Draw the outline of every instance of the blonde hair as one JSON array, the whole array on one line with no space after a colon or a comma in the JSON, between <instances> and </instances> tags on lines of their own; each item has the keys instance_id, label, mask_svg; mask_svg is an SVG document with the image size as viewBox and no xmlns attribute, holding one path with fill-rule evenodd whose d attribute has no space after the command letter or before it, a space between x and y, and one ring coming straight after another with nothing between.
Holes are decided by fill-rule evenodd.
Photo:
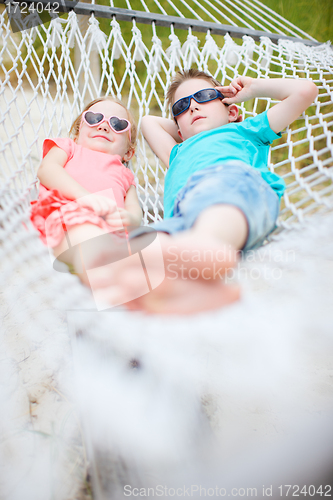
<instances>
[{"instance_id":1,"label":"blonde hair","mask_svg":"<svg viewBox=\"0 0 333 500\"><path fill-rule=\"evenodd\" d=\"M221 86L220 82L207 73L196 69L188 69L190 70L185 70L177 73L173 78L166 95L166 101L171 110L174 103L174 98L176 91L183 82L187 80L194 79L203 79L207 81L213 87Z\"/></svg>"},{"instance_id":2,"label":"blonde hair","mask_svg":"<svg viewBox=\"0 0 333 500\"><path fill-rule=\"evenodd\" d=\"M129 142L129 150L131 151L135 150L136 146L137 136L137 127L133 116L123 103L118 99L114 97L110 96L104 96L96 99L87 104L78 117L74 121L71 126L69 133L70 136L74 139L78 137L82 118L83 113L91 108L95 104L99 102L108 101L108 100L115 103L120 105L125 109L127 113L127 117L131 125L131 139Z\"/></svg>"}]
</instances>

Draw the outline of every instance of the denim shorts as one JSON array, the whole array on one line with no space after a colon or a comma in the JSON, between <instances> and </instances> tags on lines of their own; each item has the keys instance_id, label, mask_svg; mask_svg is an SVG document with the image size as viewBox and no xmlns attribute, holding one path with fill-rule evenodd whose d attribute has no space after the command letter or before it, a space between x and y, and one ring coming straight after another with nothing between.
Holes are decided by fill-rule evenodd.
<instances>
[{"instance_id":1,"label":"denim shorts","mask_svg":"<svg viewBox=\"0 0 333 500\"><path fill-rule=\"evenodd\" d=\"M159 232L165 232L171 234L190 229L194 224L199 215L210 206L218 204L225 204L232 205L240 209L246 217L248 224L248 237L243 250L248 250L261 245L265 239L275 228L279 210L279 197L263 178L258 170L241 162L229 162L220 166L208 167L193 174L182 189L178 192L174 206L174 216L148 226ZM135 231L134 237L145 232L144 227Z\"/></svg>"}]
</instances>

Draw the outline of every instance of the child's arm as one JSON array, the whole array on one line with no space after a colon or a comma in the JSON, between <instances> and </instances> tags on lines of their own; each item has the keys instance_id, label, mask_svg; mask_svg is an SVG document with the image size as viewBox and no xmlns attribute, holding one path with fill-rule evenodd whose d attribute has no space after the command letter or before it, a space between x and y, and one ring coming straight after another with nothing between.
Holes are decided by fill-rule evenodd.
<instances>
[{"instance_id":1,"label":"child's arm","mask_svg":"<svg viewBox=\"0 0 333 500\"><path fill-rule=\"evenodd\" d=\"M300 116L302 112L310 106L318 94L318 90L315 84L309 80L295 79L255 79L248 77L241 76L232 81L229 86L217 88L227 97L222 102L229 104L243 102L253 98L266 97L282 101L269 109L267 114L270 126L274 132L278 133Z\"/></svg>"},{"instance_id":2,"label":"child's arm","mask_svg":"<svg viewBox=\"0 0 333 500\"><path fill-rule=\"evenodd\" d=\"M106 217L106 221L109 225L113 227L117 227L140 226L143 214L139 202L135 186L131 185L127 192L124 204L124 208L118 207L115 212Z\"/></svg>"},{"instance_id":3,"label":"child's arm","mask_svg":"<svg viewBox=\"0 0 333 500\"><path fill-rule=\"evenodd\" d=\"M122 221L124 225L131 225L140 226L143 214L142 211L137 194L135 186L131 185L126 194L125 203L125 209L128 213L130 217L123 219L122 217ZM129 220L129 224L125 223Z\"/></svg>"},{"instance_id":4,"label":"child's arm","mask_svg":"<svg viewBox=\"0 0 333 500\"><path fill-rule=\"evenodd\" d=\"M100 195L92 194L82 186L65 171L64 167L68 159L67 153L57 146L53 146L43 159L37 173L40 182L48 189L56 189L66 198L70 200L75 200L82 206L91 209L98 215L103 216L112 212L116 209L116 205L114 201L106 197Z\"/></svg>"},{"instance_id":5,"label":"child's arm","mask_svg":"<svg viewBox=\"0 0 333 500\"><path fill-rule=\"evenodd\" d=\"M66 152L57 146L53 146L45 156L42 161L37 173L37 175L41 183L48 189L55 189L61 192L63 196L70 200L74 200L82 196L89 194L89 192L85 189L67 173L64 167L68 159L68 156Z\"/></svg>"},{"instance_id":6,"label":"child's arm","mask_svg":"<svg viewBox=\"0 0 333 500\"><path fill-rule=\"evenodd\" d=\"M172 148L178 143L182 141L181 140L178 134L178 128L175 122L169 119L148 115L143 117L141 125L142 132L149 145L153 151L165 165L167 167L169 167L169 159Z\"/></svg>"}]
</instances>

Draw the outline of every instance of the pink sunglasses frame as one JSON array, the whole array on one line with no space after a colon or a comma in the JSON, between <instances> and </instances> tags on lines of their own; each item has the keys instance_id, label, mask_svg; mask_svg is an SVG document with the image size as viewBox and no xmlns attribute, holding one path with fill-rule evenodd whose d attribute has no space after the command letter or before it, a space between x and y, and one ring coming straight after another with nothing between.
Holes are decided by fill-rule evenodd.
<instances>
[{"instance_id":1,"label":"pink sunglasses frame","mask_svg":"<svg viewBox=\"0 0 333 500\"><path fill-rule=\"evenodd\" d=\"M88 109L83 114L82 112L82 117L80 125L80 130L84 122L90 127L95 127L100 125L105 122L107 122L112 131L118 134L123 133L127 131L129 131L129 139L131 142L131 124L128 120L124 118L120 118L116 115L112 115L108 118L106 118L104 114L101 112L95 112ZM110 118L116 118L120 121L122 120L126 121L128 125L125 129L118 131L113 128L110 123ZM104 118L99 122L95 124L91 124L86 120L85 116L88 112L96 114L101 114Z\"/></svg>"}]
</instances>

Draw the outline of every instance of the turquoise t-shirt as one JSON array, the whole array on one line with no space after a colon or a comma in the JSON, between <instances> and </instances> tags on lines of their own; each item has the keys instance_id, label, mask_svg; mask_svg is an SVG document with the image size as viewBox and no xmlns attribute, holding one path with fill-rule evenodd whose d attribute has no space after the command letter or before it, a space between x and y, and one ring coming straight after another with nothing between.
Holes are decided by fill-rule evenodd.
<instances>
[{"instance_id":1,"label":"turquoise t-shirt","mask_svg":"<svg viewBox=\"0 0 333 500\"><path fill-rule=\"evenodd\" d=\"M248 118L242 122L230 123L217 128L202 132L174 146L171 152L169 162L170 166L165 178L164 201L164 218L172 217L174 204L177 194L185 185L190 176L195 172L210 166L219 165L236 160L241 161L259 170L264 180L273 188L281 199L285 189L285 183L278 175L269 171L267 165L270 144L276 139L281 137L281 133L276 134L270 127L266 111L252 118Z\"/></svg>"}]
</instances>

